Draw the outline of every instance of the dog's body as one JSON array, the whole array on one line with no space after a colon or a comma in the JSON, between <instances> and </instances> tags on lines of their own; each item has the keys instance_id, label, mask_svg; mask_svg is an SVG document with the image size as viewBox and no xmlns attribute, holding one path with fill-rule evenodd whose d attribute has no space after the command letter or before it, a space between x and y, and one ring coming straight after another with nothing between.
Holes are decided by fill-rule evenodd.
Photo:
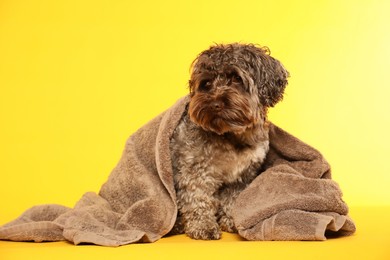
<instances>
[{"instance_id":1,"label":"dog's body","mask_svg":"<svg viewBox=\"0 0 390 260\"><path fill-rule=\"evenodd\" d=\"M212 132L205 131L191 121L186 115L176 129L171 144L175 184L179 214L175 229L177 233L185 232L191 237L197 239L218 239L220 235L220 228L224 231L232 232L236 231L230 213L230 209L235 198L242 189L255 178L268 149L267 131L258 131L259 142L254 145L246 145L236 139L234 135L218 135Z\"/></svg>"},{"instance_id":2,"label":"dog's body","mask_svg":"<svg viewBox=\"0 0 390 260\"><path fill-rule=\"evenodd\" d=\"M266 118L267 108L277 103L282 97L287 81L288 73L280 62L269 56L266 49L257 47L253 45L235 44L214 46L200 54L194 63L190 83L191 98L187 110L172 136L170 147L171 152L178 209L178 218L171 233L185 233L193 239L219 239L222 231L233 232L237 231L231 215L231 209L235 199L238 195L259 173L263 161L268 151L268 124Z\"/></svg>"}]
</instances>

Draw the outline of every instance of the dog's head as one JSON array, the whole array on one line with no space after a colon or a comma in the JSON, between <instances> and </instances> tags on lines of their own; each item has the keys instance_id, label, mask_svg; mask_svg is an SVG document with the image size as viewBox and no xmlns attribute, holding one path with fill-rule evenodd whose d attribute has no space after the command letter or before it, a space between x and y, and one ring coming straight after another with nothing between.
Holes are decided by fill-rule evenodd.
<instances>
[{"instance_id":1,"label":"dog's head","mask_svg":"<svg viewBox=\"0 0 390 260\"><path fill-rule=\"evenodd\" d=\"M282 99L284 90L287 84L288 72L279 61L270 56L268 48L260 47L250 44L236 44L219 45L213 46L209 49L199 54L193 63L191 78L189 82L191 99L189 105L189 114L192 121L200 126L207 131L211 131L219 134L223 134L229 132L237 134L243 133L247 129L257 124L266 117L267 108L273 106Z\"/></svg>"}]
</instances>

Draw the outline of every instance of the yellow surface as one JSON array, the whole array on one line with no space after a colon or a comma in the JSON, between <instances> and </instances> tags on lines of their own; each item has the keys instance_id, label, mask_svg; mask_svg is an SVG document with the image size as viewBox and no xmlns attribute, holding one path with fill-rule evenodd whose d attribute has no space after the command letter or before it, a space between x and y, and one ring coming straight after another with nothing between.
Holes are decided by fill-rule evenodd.
<instances>
[{"instance_id":1,"label":"yellow surface","mask_svg":"<svg viewBox=\"0 0 390 260\"><path fill-rule=\"evenodd\" d=\"M135 244L114 248L101 247L90 245L74 246L65 242L45 243L21 243L0 241L0 260L31 259L45 260L59 259L168 259L172 260L177 259L269 259L298 259L302 260L339 259L386 260L390 259L390 225L382 224L390 219L390 207L363 207L361 208L352 208L351 213L359 227L358 233L350 237L331 239L321 242L317 241L293 242L282 242L278 241L264 242L255 242L243 241L236 235L224 233L221 241L194 241L183 235L162 239L152 244Z\"/></svg>"},{"instance_id":2,"label":"yellow surface","mask_svg":"<svg viewBox=\"0 0 390 260\"><path fill-rule=\"evenodd\" d=\"M272 121L320 150L332 165L334 179L339 182L344 192L347 203L353 207L390 206L390 166L388 158L390 153L390 76L390 1L384 0L289 0L215 1L205 0L187 1L175 0L153 1L97 0L1 0L0 8L0 224L8 222L33 205L45 203L55 203L71 206L87 191L97 191L118 160L127 137L146 122L165 109L187 92L190 65L195 56L214 42L252 42L269 46L274 56L281 60L291 73L291 79L283 102L269 112ZM356 216L358 232L354 237L320 243L249 243L235 242L229 235L227 243L213 243L193 242L183 238L169 238L152 245L137 245L114 249L87 246L71 247L63 243L37 245L29 244L0 243L1 249L9 259L32 255L66 257L118 254L130 256L171 254L177 257L203 253L243 256L247 253L264 259L265 255L310 254L359 255L380 254L389 222L380 214L372 219L370 213L362 210Z\"/></svg>"}]
</instances>

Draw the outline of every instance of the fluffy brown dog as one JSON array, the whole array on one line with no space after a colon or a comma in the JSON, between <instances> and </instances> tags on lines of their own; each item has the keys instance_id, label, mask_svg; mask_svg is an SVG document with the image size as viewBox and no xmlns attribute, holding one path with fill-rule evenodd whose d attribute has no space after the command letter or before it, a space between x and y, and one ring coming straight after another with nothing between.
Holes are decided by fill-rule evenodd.
<instances>
[{"instance_id":1,"label":"fluffy brown dog","mask_svg":"<svg viewBox=\"0 0 390 260\"><path fill-rule=\"evenodd\" d=\"M194 62L190 82L190 101L186 112L175 130L170 145L173 164L175 186L177 194L178 217L172 233L185 233L193 239L220 239L221 231L235 232L236 230L231 214L231 209L236 197L260 172L262 163L268 151L268 145L267 108L275 105L282 98L289 74L280 62L269 55L269 49L249 44L216 45L201 53Z\"/></svg>"}]
</instances>

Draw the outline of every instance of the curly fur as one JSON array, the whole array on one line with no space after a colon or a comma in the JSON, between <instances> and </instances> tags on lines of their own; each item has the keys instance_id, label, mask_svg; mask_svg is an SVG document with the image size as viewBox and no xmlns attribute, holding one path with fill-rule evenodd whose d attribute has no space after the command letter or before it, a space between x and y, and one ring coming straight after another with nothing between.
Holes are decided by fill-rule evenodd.
<instances>
[{"instance_id":1,"label":"curly fur","mask_svg":"<svg viewBox=\"0 0 390 260\"><path fill-rule=\"evenodd\" d=\"M221 231L235 232L236 228L230 212L235 199L242 190L258 175L263 161L268 151L268 137L267 108L273 106L282 99L283 93L287 83L288 73L280 62L270 56L268 48L247 44L234 44L213 46L199 55L193 63L191 77L189 84L191 98L186 112L175 130L170 144L178 209L178 218L171 233L185 233L193 239L220 239Z\"/></svg>"}]
</instances>

